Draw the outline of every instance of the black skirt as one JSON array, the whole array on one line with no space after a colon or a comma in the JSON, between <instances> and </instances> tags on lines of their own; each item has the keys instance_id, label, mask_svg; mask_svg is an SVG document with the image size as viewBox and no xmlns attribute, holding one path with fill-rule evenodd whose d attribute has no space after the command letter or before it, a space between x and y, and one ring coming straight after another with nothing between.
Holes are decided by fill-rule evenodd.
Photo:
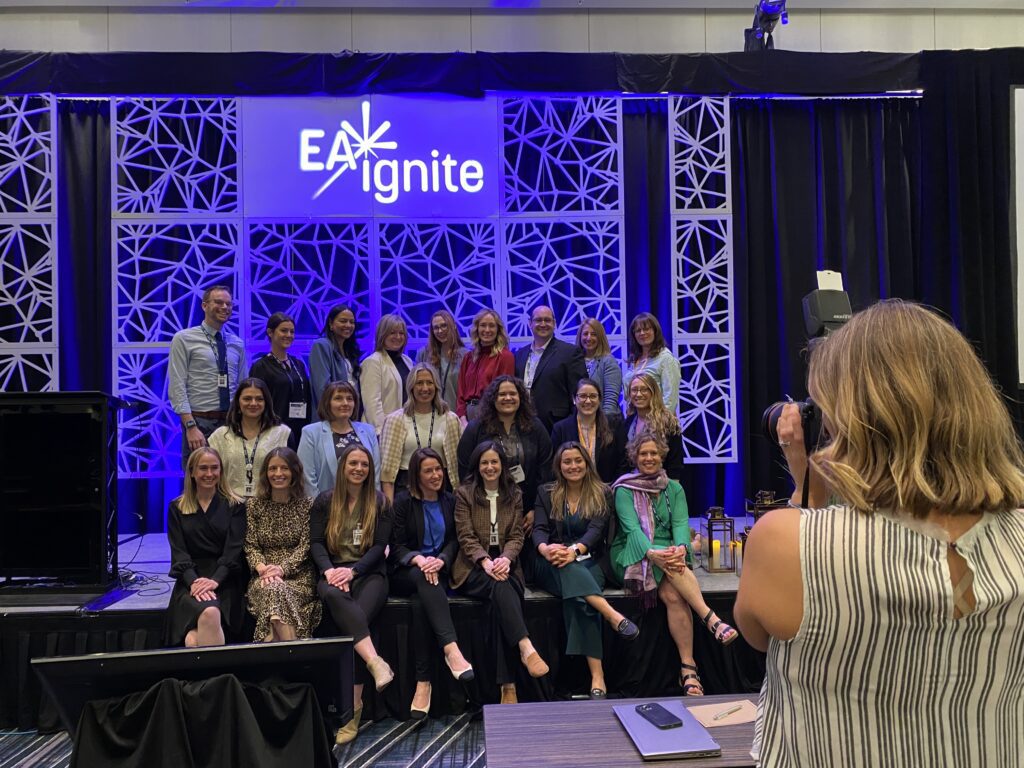
<instances>
[{"instance_id":1,"label":"black skirt","mask_svg":"<svg viewBox=\"0 0 1024 768\"><path fill-rule=\"evenodd\" d=\"M167 609L164 631L164 644L169 647L182 646L188 632L196 628L198 619L203 610L209 607L220 608L222 625L224 629L226 642L240 642L252 638L241 638L245 621L244 608L244 592L238 579L230 575L216 589L217 599L201 602L192 597L189 587L180 579L176 581ZM200 577L211 577L218 567L216 559L196 561L196 571Z\"/></svg>"}]
</instances>

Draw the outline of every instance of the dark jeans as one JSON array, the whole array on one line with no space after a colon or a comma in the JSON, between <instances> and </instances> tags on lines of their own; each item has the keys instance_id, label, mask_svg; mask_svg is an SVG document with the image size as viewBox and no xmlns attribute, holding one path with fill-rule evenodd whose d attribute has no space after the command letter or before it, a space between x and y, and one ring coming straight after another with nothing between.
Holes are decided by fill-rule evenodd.
<instances>
[{"instance_id":1,"label":"dark jeans","mask_svg":"<svg viewBox=\"0 0 1024 768\"><path fill-rule=\"evenodd\" d=\"M497 681L499 685L515 682L514 668L518 661L518 642L528 635L523 613L524 586L513 575L507 581L495 581L478 567L472 570L466 580L457 590L459 594L488 602L493 626L496 631L494 640L498 642L504 639L504 647L497 649Z\"/></svg>"},{"instance_id":2,"label":"dark jeans","mask_svg":"<svg viewBox=\"0 0 1024 768\"><path fill-rule=\"evenodd\" d=\"M199 417L194 417L197 425L207 441L214 431L225 423L225 420L210 419ZM187 469L187 463L192 450L189 449L186 430L182 429L182 463L183 469Z\"/></svg>"},{"instance_id":3,"label":"dark jeans","mask_svg":"<svg viewBox=\"0 0 1024 768\"><path fill-rule=\"evenodd\" d=\"M418 566L399 566L390 577L390 590L396 595L412 597L412 632L416 678L417 682L430 682L430 661L431 646L435 640L440 648L457 641L457 637L450 611L448 599L444 585L448 581L442 572L438 585L433 585L428 582Z\"/></svg>"}]
</instances>

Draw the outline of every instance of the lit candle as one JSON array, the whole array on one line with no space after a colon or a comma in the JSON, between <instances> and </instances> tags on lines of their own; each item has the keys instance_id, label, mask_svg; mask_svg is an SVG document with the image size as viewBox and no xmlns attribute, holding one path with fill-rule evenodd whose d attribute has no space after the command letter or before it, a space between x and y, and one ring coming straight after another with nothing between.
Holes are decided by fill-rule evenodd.
<instances>
[{"instance_id":1,"label":"lit candle","mask_svg":"<svg viewBox=\"0 0 1024 768\"><path fill-rule=\"evenodd\" d=\"M711 565L712 569L718 569L720 566L720 552L721 542L716 539L712 539Z\"/></svg>"},{"instance_id":2,"label":"lit candle","mask_svg":"<svg viewBox=\"0 0 1024 768\"><path fill-rule=\"evenodd\" d=\"M737 574L741 573L743 558L743 544L742 540L734 541L735 547L734 560Z\"/></svg>"}]
</instances>

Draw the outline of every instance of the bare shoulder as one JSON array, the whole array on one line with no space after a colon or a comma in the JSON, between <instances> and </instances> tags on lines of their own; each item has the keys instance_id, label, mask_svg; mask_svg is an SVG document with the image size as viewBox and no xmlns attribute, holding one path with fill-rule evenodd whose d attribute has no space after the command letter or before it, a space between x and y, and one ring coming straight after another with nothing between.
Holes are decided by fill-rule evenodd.
<instances>
[{"instance_id":1,"label":"bare shoulder","mask_svg":"<svg viewBox=\"0 0 1024 768\"><path fill-rule=\"evenodd\" d=\"M743 567L736 605L736 617L745 636L752 646L761 650L767 650L769 636L781 640L789 640L796 635L802 620L803 589L800 568L799 537L801 510L794 508L783 508L770 512L757 521L749 533L743 559Z\"/></svg>"},{"instance_id":2,"label":"bare shoulder","mask_svg":"<svg viewBox=\"0 0 1024 768\"><path fill-rule=\"evenodd\" d=\"M747 540L748 554L756 551L757 556L774 559L782 558L799 563L799 534L801 510L793 507L786 507L770 511L764 515L750 531Z\"/></svg>"}]
</instances>

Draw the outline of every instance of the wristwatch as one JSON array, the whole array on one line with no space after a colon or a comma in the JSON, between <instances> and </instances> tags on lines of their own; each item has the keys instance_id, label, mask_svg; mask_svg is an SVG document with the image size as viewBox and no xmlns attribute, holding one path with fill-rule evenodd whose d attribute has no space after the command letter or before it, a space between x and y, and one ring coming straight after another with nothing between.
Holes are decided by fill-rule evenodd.
<instances>
[{"instance_id":1,"label":"wristwatch","mask_svg":"<svg viewBox=\"0 0 1024 768\"><path fill-rule=\"evenodd\" d=\"M191 419L185 422L184 427L187 430L196 427L197 423L195 419Z\"/></svg>"},{"instance_id":2,"label":"wristwatch","mask_svg":"<svg viewBox=\"0 0 1024 768\"><path fill-rule=\"evenodd\" d=\"M578 560L580 556L580 550L577 544L572 545L568 548L574 553L574 560Z\"/></svg>"}]
</instances>

